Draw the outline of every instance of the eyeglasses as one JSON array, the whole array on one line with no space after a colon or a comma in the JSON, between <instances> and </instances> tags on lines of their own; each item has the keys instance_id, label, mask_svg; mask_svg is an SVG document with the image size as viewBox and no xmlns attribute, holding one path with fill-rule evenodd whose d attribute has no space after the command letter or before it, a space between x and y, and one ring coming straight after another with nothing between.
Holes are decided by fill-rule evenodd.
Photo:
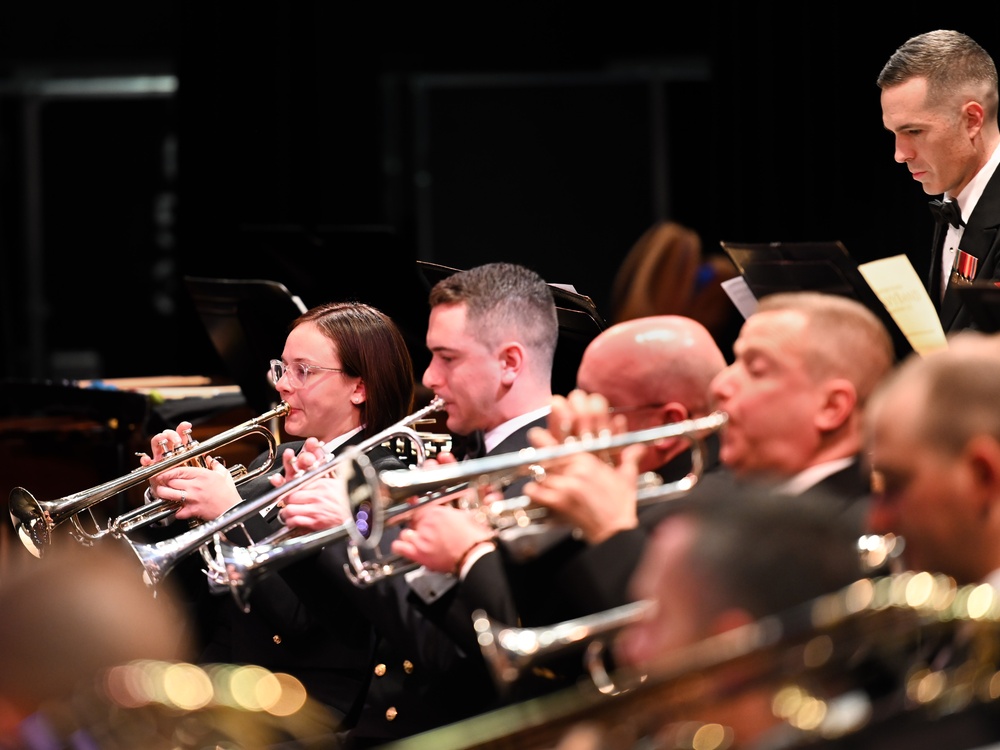
<instances>
[{"instance_id":1,"label":"eyeglasses","mask_svg":"<svg viewBox=\"0 0 1000 750\"><path fill-rule=\"evenodd\" d=\"M269 375L272 383L276 388L278 382L283 376L287 376L290 385L297 388L302 387L311 371L316 370L343 373L344 369L323 367L303 362L295 362L289 365L277 359L271 359Z\"/></svg>"}]
</instances>

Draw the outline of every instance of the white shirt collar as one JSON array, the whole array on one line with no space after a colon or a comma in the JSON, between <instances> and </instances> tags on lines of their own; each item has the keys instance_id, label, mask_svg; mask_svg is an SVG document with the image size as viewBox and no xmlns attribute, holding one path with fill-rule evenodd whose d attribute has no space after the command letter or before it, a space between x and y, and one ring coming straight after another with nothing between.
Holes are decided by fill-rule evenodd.
<instances>
[{"instance_id":1,"label":"white shirt collar","mask_svg":"<svg viewBox=\"0 0 1000 750\"><path fill-rule=\"evenodd\" d=\"M830 461L812 466L799 473L778 487L779 492L792 495L799 495L815 486L828 477L841 470L846 468L855 462L854 456Z\"/></svg>"},{"instance_id":2,"label":"white shirt collar","mask_svg":"<svg viewBox=\"0 0 1000 750\"><path fill-rule=\"evenodd\" d=\"M494 449L498 444L508 437L519 428L549 414L552 407L547 405L540 408L513 418L490 430L484 434L484 450L488 453Z\"/></svg>"},{"instance_id":3,"label":"white shirt collar","mask_svg":"<svg viewBox=\"0 0 1000 750\"><path fill-rule=\"evenodd\" d=\"M327 453L331 454L338 448L348 441L352 437L361 431L365 427L362 425L340 435L325 443L324 447Z\"/></svg>"}]
</instances>

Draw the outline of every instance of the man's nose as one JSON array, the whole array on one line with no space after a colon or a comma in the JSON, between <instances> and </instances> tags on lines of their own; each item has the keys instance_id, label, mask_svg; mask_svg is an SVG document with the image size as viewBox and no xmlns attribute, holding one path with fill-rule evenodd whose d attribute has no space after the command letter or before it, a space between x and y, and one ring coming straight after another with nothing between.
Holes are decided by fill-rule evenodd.
<instances>
[{"instance_id":1,"label":"man's nose","mask_svg":"<svg viewBox=\"0 0 1000 750\"><path fill-rule=\"evenodd\" d=\"M433 364L430 364L424 371L421 381L423 386L433 391L438 384L438 382L434 375L433 369Z\"/></svg>"},{"instance_id":2,"label":"man's nose","mask_svg":"<svg viewBox=\"0 0 1000 750\"><path fill-rule=\"evenodd\" d=\"M730 370L727 368L716 375L711 382L709 386L709 393L710 397L716 405L728 398L732 393L732 379L730 375Z\"/></svg>"},{"instance_id":3,"label":"man's nose","mask_svg":"<svg viewBox=\"0 0 1000 750\"><path fill-rule=\"evenodd\" d=\"M894 158L897 163L906 163L914 158L913 149L906 147L898 138L895 142L894 154Z\"/></svg>"}]
</instances>

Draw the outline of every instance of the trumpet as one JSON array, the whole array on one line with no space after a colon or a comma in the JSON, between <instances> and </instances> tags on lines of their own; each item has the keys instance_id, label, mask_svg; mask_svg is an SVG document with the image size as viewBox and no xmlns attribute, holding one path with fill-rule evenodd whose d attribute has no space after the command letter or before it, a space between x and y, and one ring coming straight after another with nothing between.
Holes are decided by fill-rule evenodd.
<instances>
[{"instance_id":1,"label":"trumpet","mask_svg":"<svg viewBox=\"0 0 1000 750\"><path fill-rule=\"evenodd\" d=\"M374 471L364 455L367 451L400 435L413 441L418 462L425 456L422 438L411 426L444 407L444 401L435 397L428 405L381 432L318 464L254 499L243 503L175 537L151 544L141 544L124 537L143 565L145 583L153 588L187 555L200 549L209 565L208 576L216 583L229 586L239 606L248 612L248 597L253 581L269 565L275 570L277 560L290 562L306 552L314 551L334 540L350 535L360 544L375 545L380 539L381 525L360 529L356 520L326 531L300 534L287 527L250 547L238 547L226 541L223 535L294 490L327 474L332 470L346 464L349 472L354 466L365 465L370 473ZM352 519L364 515L368 500L367 490L372 478L366 477L358 492L351 492ZM204 547L214 541L215 555L208 554Z\"/></svg>"},{"instance_id":2,"label":"trumpet","mask_svg":"<svg viewBox=\"0 0 1000 750\"><path fill-rule=\"evenodd\" d=\"M108 535L117 537L160 520L174 513L178 504L168 501L158 500L110 519L107 528L89 532L85 530L78 516L85 510L91 512L94 505L145 482L152 477L176 466L203 459L218 449L254 434L262 435L268 443L268 457L266 462L255 470L241 473L238 482L246 481L268 471L275 460L276 439L265 423L288 414L289 406L282 402L273 409L204 441L182 446L155 463L135 469L128 474L97 486L55 500L39 501L24 487L14 487L9 496L10 517L20 540L35 557L40 557L51 542L53 529L69 520L74 527L73 535L80 543L90 545L96 540Z\"/></svg>"},{"instance_id":3,"label":"trumpet","mask_svg":"<svg viewBox=\"0 0 1000 750\"><path fill-rule=\"evenodd\" d=\"M704 464L703 437L725 425L728 416L718 411L705 416L618 435L606 435L544 448L525 448L518 452L484 457L413 472L404 470L385 471L374 475L359 465L355 474L371 478L371 494L379 500L372 504L373 522L379 526L404 522L423 506L453 499L457 493L475 489L480 500L464 501L464 506L480 514L496 530L553 521L546 508L532 507L526 496L496 501L493 505L483 502L486 491L505 486L520 476L543 477L546 466L565 458L582 453L598 453L642 443L648 443L673 437L687 437L693 441L692 473L675 482L637 488L637 501L642 505L674 499L690 490L700 478ZM414 565L395 556L366 561L353 551L349 556L352 568L346 572L357 585L369 585L382 578L409 570ZM393 504L407 498L411 501Z\"/></svg>"},{"instance_id":4,"label":"trumpet","mask_svg":"<svg viewBox=\"0 0 1000 750\"><path fill-rule=\"evenodd\" d=\"M489 616L484 610L476 609L472 616L477 639L496 687L502 694L512 684L519 680L527 669L546 659L579 647L586 647L585 663L592 680L602 693L614 692L614 686L600 657L607 640L611 639L623 629L648 617L656 611L656 603L650 600L639 600L618 607L544 627L526 628L500 624Z\"/></svg>"},{"instance_id":5,"label":"trumpet","mask_svg":"<svg viewBox=\"0 0 1000 750\"><path fill-rule=\"evenodd\" d=\"M663 745L650 741L700 727L728 730L738 747L813 747L816 740L846 738L884 721L889 725L902 714L944 715L975 703L993 700L997 694L986 687L1000 670L1000 653L995 646L1000 625L1000 595L988 585L958 585L947 576L912 571L858 580L839 590L674 650L645 665L617 668L613 680L620 688L612 696L587 679L570 687L429 732L424 738L427 746L463 750L552 749L575 728L588 725L598 734L596 747L731 747L707 742ZM729 708L753 692L766 699L753 716L769 724L773 718L780 742L758 744L748 733L752 728L718 723L740 717ZM922 646L956 638L968 646L956 652L956 663L938 668L925 663ZM633 615L619 607L579 621L583 638L628 622ZM892 678L895 689L881 705L865 694L873 663L879 665L875 679ZM574 620L530 631L529 643L562 642ZM509 661L520 663L512 678L531 663L530 648L517 645L517 629L511 631ZM842 697L853 711L834 710ZM480 620L479 633L497 632Z\"/></svg>"}]
</instances>

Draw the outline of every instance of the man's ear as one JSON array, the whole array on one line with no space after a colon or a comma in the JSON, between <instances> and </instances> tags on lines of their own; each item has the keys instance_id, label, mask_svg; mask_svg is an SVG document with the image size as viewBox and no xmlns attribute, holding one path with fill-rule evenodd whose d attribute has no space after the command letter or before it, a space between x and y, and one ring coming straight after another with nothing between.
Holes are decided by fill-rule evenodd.
<instances>
[{"instance_id":1,"label":"man's ear","mask_svg":"<svg viewBox=\"0 0 1000 750\"><path fill-rule=\"evenodd\" d=\"M525 358L524 348L519 342L504 342L499 348L497 356L501 366L501 378L505 385L511 385L524 366Z\"/></svg>"},{"instance_id":2,"label":"man's ear","mask_svg":"<svg viewBox=\"0 0 1000 750\"><path fill-rule=\"evenodd\" d=\"M854 385L848 380L841 378L836 378L827 381L824 386L824 399L816 416L817 427L823 432L831 432L838 429L850 420L855 411L858 399Z\"/></svg>"},{"instance_id":3,"label":"man's ear","mask_svg":"<svg viewBox=\"0 0 1000 750\"><path fill-rule=\"evenodd\" d=\"M682 404L678 402L670 402L663 405L656 410L655 414L657 415L658 423L663 425L681 422L689 418L690 414L687 408ZM653 445L656 449L666 451L675 445L682 438L674 437L654 441Z\"/></svg>"},{"instance_id":4,"label":"man's ear","mask_svg":"<svg viewBox=\"0 0 1000 750\"><path fill-rule=\"evenodd\" d=\"M993 506L1000 505L1000 443L992 435L980 434L969 440L963 451L963 459L969 471L970 490L976 499L981 499L983 506L980 510L984 515L994 511Z\"/></svg>"},{"instance_id":5,"label":"man's ear","mask_svg":"<svg viewBox=\"0 0 1000 750\"><path fill-rule=\"evenodd\" d=\"M969 101L964 105L962 110L963 124L967 131L967 134L970 139L975 137L981 132L985 119L985 112L983 107L979 102L973 101Z\"/></svg>"}]
</instances>

